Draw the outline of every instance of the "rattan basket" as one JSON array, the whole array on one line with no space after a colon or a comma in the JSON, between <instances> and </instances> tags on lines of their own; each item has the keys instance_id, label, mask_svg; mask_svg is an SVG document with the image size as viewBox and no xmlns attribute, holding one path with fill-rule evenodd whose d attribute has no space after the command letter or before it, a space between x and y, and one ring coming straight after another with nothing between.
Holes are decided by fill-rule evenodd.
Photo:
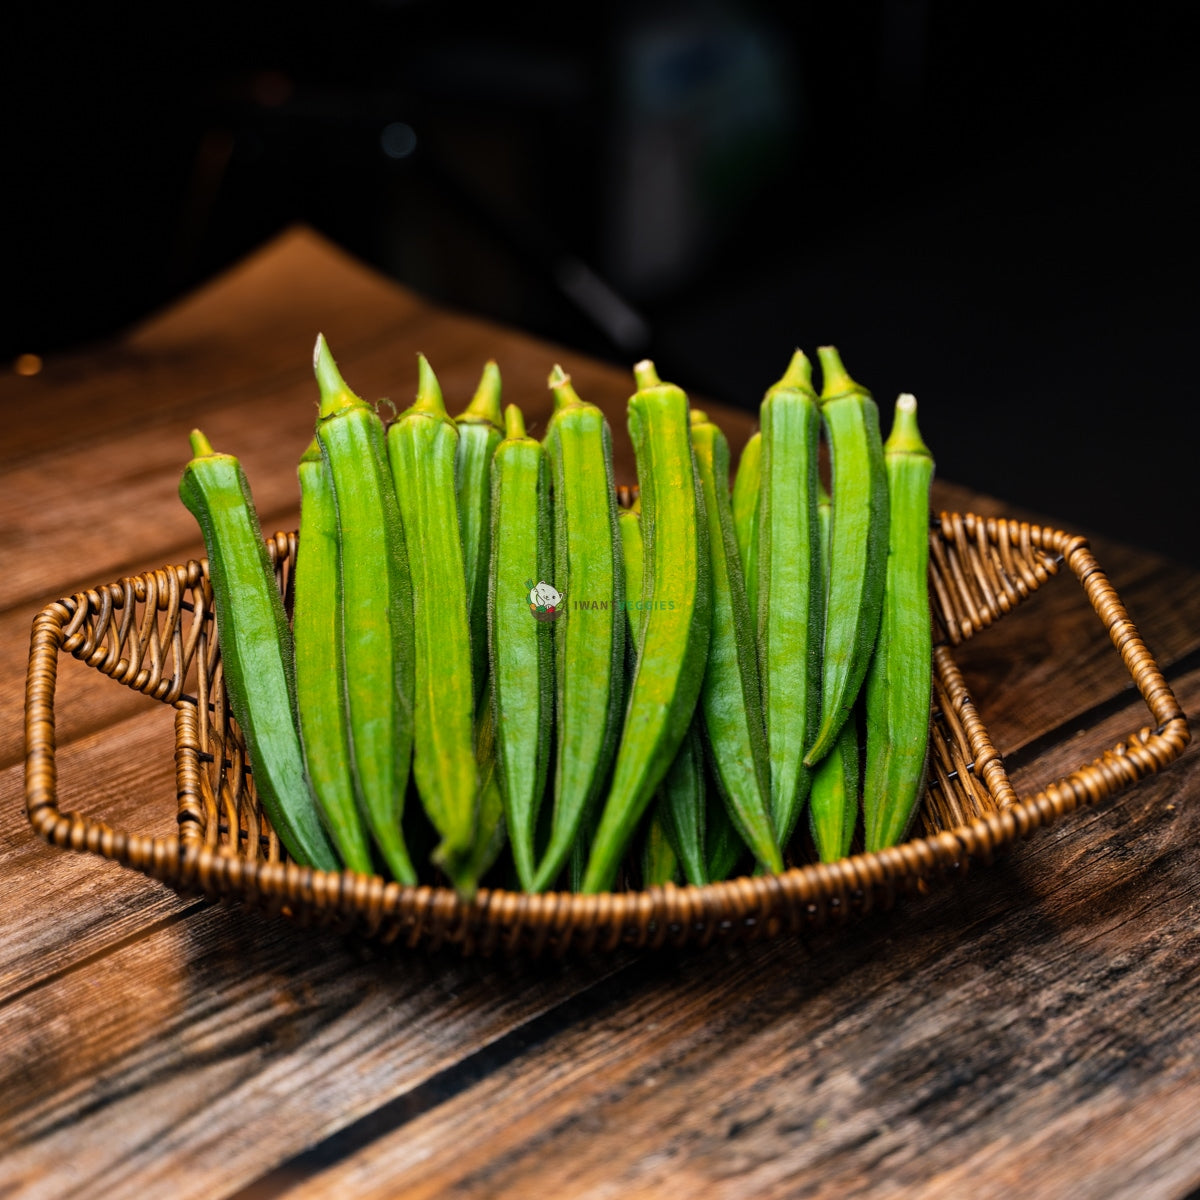
<instances>
[{"instance_id":1,"label":"rattan basket","mask_svg":"<svg viewBox=\"0 0 1200 1200\"><path fill-rule=\"evenodd\" d=\"M468 952L610 951L620 946L657 947L796 931L891 904L897 895L958 875L1083 804L1095 803L1159 769L1181 753L1189 738L1188 722L1084 539L1027 523L944 513L931 527L930 583L935 624L930 776L921 816L923 835L887 851L700 887L664 887L594 896L483 890L468 904L447 887L407 887L375 877L314 871L288 861L257 802L240 733L227 711L206 564L197 560L98 587L49 604L34 621L26 697L26 800L29 819L39 835L55 846L102 855L187 893L236 900L303 922L323 924L410 946L453 944ZM1148 707L1153 723L1033 796L1018 798L952 656L952 648L1007 613L1065 564L1075 573ZM67 652L116 681L174 707L179 833L171 839L132 835L90 818L59 811L56 788L54 692L59 654ZM278 533L269 543L281 591L288 596L296 535Z\"/></svg>"}]
</instances>

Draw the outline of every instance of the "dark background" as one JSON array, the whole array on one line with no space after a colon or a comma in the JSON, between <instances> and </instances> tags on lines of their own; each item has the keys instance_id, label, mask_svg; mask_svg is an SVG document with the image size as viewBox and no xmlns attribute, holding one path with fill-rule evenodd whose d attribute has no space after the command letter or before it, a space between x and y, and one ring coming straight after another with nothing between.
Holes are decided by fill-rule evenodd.
<instances>
[{"instance_id":1,"label":"dark background","mask_svg":"<svg viewBox=\"0 0 1200 1200\"><path fill-rule=\"evenodd\" d=\"M664 376L713 398L752 408L795 347L836 342L849 368L879 399L886 429L897 391L915 391L940 474L1050 513L1066 526L1110 532L1200 565L1195 525L1197 256L1195 44L1181 4L1122 9L1063 3L971 5L925 0L831 4L637 4L473 7L429 0L366 0L268 7L218 1L188 10L127 6L48 7L20 19L5 62L6 317L0 355L49 354L111 335L300 219L423 294L627 365L651 353Z\"/></svg>"}]
</instances>

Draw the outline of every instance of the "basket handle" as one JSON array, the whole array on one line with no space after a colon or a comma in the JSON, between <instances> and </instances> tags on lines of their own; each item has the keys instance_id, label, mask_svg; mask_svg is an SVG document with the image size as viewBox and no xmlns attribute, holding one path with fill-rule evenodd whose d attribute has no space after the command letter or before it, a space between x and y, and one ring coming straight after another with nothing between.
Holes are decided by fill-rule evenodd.
<instances>
[{"instance_id":1,"label":"basket handle","mask_svg":"<svg viewBox=\"0 0 1200 1200\"><path fill-rule=\"evenodd\" d=\"M989 738L946 647L935 648L948 664L947 674L961 689L960 714L974 759L975 770L999 801L1002 812L1011 809L1023 836L1084 804L1093 804L1120 791L1178 757L1191 739L1188 722L1172 691L1084 537L1014 521L1005 521L973 515L941 514L942 534L960 547L987 541L1005 546L1018 544L1058 555L1075 574L1149 710L1154 723L1032 795L1016 797L1000 755ZM984 612L980 625L990 623L991 615Z\"/></svg>"},{"instance_id":2,"label":"basket handle","mask_svg":"<svg viewBox=\"0 0 1200 1200\"><path fill-rule=\"evenodd\" d=\"M186 859L177 840L126 834L92 818L73 813L61 813L58 806L54 702L59 657L66 639L66 627L74 620L79 603L79 597L52 602L34 618L26 683L25 724L26 761L25 772L25 795L27 816L36 833L49 843L60 848L97 853L144 872L170 884L183 881Z\"/></svg>"}]
</instances>

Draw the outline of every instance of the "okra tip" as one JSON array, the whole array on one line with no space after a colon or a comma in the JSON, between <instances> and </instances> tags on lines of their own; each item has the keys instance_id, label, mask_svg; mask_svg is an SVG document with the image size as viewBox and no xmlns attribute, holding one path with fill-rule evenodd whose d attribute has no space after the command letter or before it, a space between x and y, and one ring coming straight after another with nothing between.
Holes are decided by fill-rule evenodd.
<instances>
[{"instance_id":1,"label":"okra tip","mask_svg":"<svg viewBox=\"0 0 1200 1200\"><path fill-rule=\"evenodd\" d=\"M660 386L662 382L658 374L654 362L649 359L644 359L634 366L633 371L637 387L643 389Z\"/></svg>"},{"instance_id":2,"label":"okra tip","mask_svg":"<svg viewBox=\"0 0 1200 1200\"><path fill-rule=\"evenodd\" d=\"M829 345L819 347L817 352L822 372L822 383L821 400L826 400L853 392L866 393L866 389L850 377L835 346Z\"/></svg>"},{"instance_id":3,"label":"okra tip","mask_svg":"<svg viewBox=\"0 0 1200 1200\"><path fill-rule=\"evenodd\" d=\"M526 438L526 427L522 410L515 404L508 404L504 411L504 417L505 435L507 439L514 440Z\"/></svg>"},{"instance_id":4,"label":"okra tip","mask_svg":"<svg viewBox=\"0 0 1200 1200\"><path fill-rule=\"evenodd\" d=\"M322 458L322 454L318 438L315 435L300 458L301 463L319 462Z\"/></svg>"},{"instance_id":5,"label":"okra tip","mask_svg":"<svg viewBox=\"0 0 1200 1200\"><path fill-rule=\"evenodd\" d=\"M917 419L917 400L912 394L904 393L899 396L896 402L892 428L884 447L886 453L906 453L931 457L931 453L921 437Z\"/></svg>"},{"instance_id":6,"label":"okra tip","mask_svg":"<svg viewBox=\"0 0 1200 1200\"><path fill-rule=\"evenodd\" d=\"M548 384L554 395L555 405L555 411L559 412L566 408L584 403L572 385L570 374L566 373L559 364L555 364L550 373Z\"/></svg>"},{"instance_id":7,"label":"okra tip","mask_svg":"<svg viewBox=\"0 0 1200 1200\"><path fill-rule=\"evenodd\" d=\"M798 390L812 393L812 367L811 362L801 349L796 349L783 376L774 384L771 390Z\"/></svg>"},{"instance_id":8,"label":"okra tip","mask_svg":"<svg viewBox=\"0 0 1200 1200\"><path fill-rule=\"evenodd\" d=\"M413 410L439 416L446 416L446 411L440 385L430 364L422 353L418 353L418 388Z\"/></svg>"},{"instance_id":9,"label":"okra tip","mask_svg":"<svg viewBox=\"0 0 1200 1200\"><path fill-rule=\"evenodd\" d=\"M704 410L692 408L690 411L690 425L695 426L709 424L710 420L707 413Z\"/></svg>"},{"instance_id":10,"label":"okra tip","mask_svg":"<svg viewBox=\"0 0 1200 1200\"><path fill-rule=\"evenodd\" d=\"M504 424L501 401L501 376L497 363L490 359L485 365L476 391L463 416L487 421L499 428Z\"/></svg>"},{"instance_id":11,"label":"okra tip","mask_svg":"<svg viewBox=\"0 0 1200 1200\"><path fill-rule=\"evenodd\" d=\"M323 418L328 417L341 410L362 403L345 382L341 375L327 343L322 334L318 333L314 348L313 367L320 395L319 417Z\"/></svg>"},{"instance_id":12,"label":"okra tip","mask_svg":"<svg viewBox=\"0 0 1200 1200\"><path fill-rule=\"evenodd\" d=\"M204 434L198 429L193 429L189 436L191 452L194 458L212 455L214 451L212 445Z\"/></svg>"}]
</instances>

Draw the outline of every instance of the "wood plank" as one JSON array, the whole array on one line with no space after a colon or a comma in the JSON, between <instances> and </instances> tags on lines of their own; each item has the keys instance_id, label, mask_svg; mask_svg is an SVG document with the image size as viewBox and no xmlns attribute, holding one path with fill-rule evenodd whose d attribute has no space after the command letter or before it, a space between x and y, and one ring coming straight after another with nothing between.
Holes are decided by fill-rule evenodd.
<instances>
[{"instance_id":1,"label":"wood plank","mask_svg":"<svg viewBox=\"0 0 1200 1200\"><path fill-rule=\"evenodd\" d=\"M1130 1197L1179 1196L1200 1183L1200 1009L1182 1001L1200 988L1200 880L1194 868L1200 806L1175 803L1200 780L1200 747L1192 746L1183 760L1114 802L1064 821L958 885L804 944L790 938L740 951L679 954L641 963L607 986L605 1003L460 1094L287 1192L289 1197L476 1196L690 1194L823 1197ZM1200 669L1179 684L1185 706L1200 707ZM1112 737L1132 716L1127 710L1105 722L1101 732ZM1059 747L1047 767L1066 770L1071 748Z\"/></svg>"},{"instance_id":2,"label":"wood plank","mask_svg":"<svg viewBox=\"0 0 1200 1200\"><path fill-rule=\"evenodd\" d=\"M517 967L506 963L377 951L328 934L315 934L214 905L28 993L4 1008L5 1048L0 1054L0 1148L4 1148L7 1195L128 1197L160 1195L201 1200L227 1194L278 1163L393 1098L413 1091L478 1050L619 969L623 960Z\"/></svg>"},{"instance_id":3,"label":"wood plank","mask_svg":"<svg viewBox=\"0 0 1200 1200\"><path fill-rule=\"evenodd\" d=\"M43 843L24 817L23 763L0 772L0 804L5 815L0 850L0 870L5 882L5 903L0 909L0 1006L11 997L185 910L190 903L155 881L94 855L66 852ZM147 709L123 722L81 739L59 752L60 802L63 811L77 811L127 831L158 836L174 836L176 811L173 749L173 710L146 700Z\"/></svg>"}]
</instances>

